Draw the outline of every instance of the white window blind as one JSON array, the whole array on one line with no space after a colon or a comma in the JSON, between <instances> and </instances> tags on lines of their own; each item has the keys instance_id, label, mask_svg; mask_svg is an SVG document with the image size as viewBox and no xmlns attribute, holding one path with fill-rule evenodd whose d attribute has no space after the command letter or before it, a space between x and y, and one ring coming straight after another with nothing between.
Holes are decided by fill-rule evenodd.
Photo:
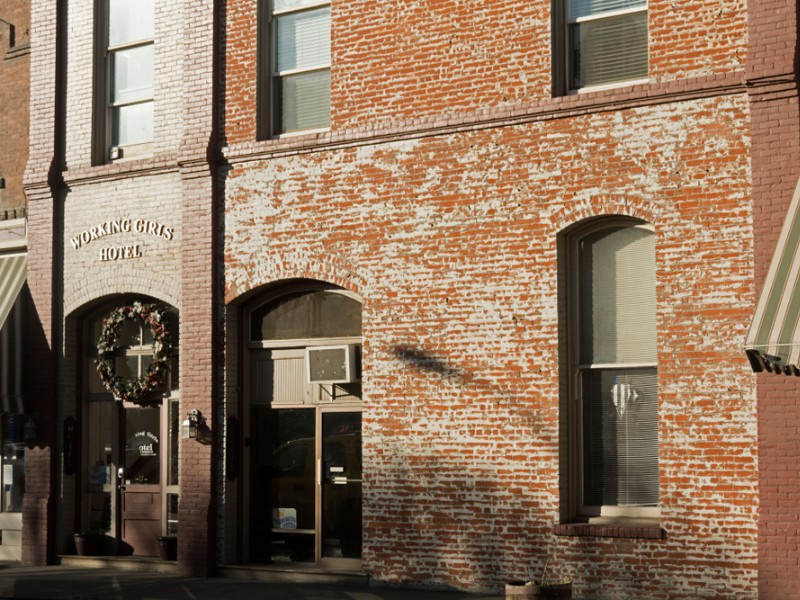
<instances>
[{"instance_id":1,"label":"white window blind","mask_svg":"<svg viewBox=\"0 0 800 600\"><path fill-rule=\"evenodd\" d=\"M331 11L329 6L304 8L313 3L306 0L282 0L275 3L273 11L287 10L275 15L273 29L273 81L272 98L274 109L274 130L276 134L329 127L330 121L330 41Z\"/></svg>"},{"instance_id":2,"label":"white window blind","mask_svg":"<svg viewBox=\"0 0 800 600\"><path fill-rule=\"evenodd\" d=\"M659 498L658 451L657 377L655 368L634 369L600 369L583 371L581 379L583 404L583 505L588 506L657 506Z\"/></svg>"},{"instance_id":3,"label":"white window blind","mask_svg":"<svg viewBox=\"0 0 800 600\"><path fill-rule=\"evenodd\" d=\"M330 7L322 9L288 14L277 18L277 68L278 72L300 69L309 69L329 66L330 60Z\"/></svg>"},{"instance_id":4,"label":"white window blind","mask_svg":"<svg viewBox=\"0 0 800 600\"><path fill-rule=\"evenodd\" d=\"M569 85L573 89L589 86L647 78L648 72L647 3L631 0L572 0L569 10L569 32L568 41Z\"/></svg>"},{"instance_id":5,"label":"white window blind","mask_svg":"<svg viewBox=\"0 0 800 600\"><path fill-rule=\"evenodd\" d=\"M653 232L641 227L626 226L607 228L590 233L578 241L579 367L583 441L583 505L588 506L654 506L658 504L658 429L655 252Z\"/></svg>"},{"instance_id":6,"label":"white window blind","mask_svg":"<svg viewBox=\"0 0 800 600\"><path fill-rule=\"evenodd\" d=\"M580 364L656 363L655 284L655 264L654 237L651 231L638 227L605 228L581 239L579 243L580 269Z\"/></svg>"}]
</instances>

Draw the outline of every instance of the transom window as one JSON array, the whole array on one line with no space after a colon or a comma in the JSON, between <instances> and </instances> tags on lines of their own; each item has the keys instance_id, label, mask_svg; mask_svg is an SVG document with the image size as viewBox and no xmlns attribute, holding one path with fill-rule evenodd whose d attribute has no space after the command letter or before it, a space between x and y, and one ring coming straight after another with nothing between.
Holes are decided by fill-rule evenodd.
<instances>
[{"instance_id":1,"label":"transom window","mask_svg":"<svg viewBox=\"0 0 800 600\"><path fill-rule=\"evenodd\" d=\"M659 498L656 298L654 233L649 226L628 221L613 221L586 229L570 239L572 277L570 283L573 329L571 360L573 373L575 405L571 409L573 433L576 437L574 465L578 513L589 516L656 516Z\"/></svg>"},{"instance_id":2,"label":"transom window","mask_svg":"<svg viewBox=\"0 0 800 600\"><path fill-rule=\"evenodd\" d=\"M647 0L566 0L567 4L567 86L570 91L586 87L605 85L646 78L648 74Z\"/></svg>"},{"instance_id":3,"label":"transom window","mask_svg":"<svg viewBox=\"0 0 800 600\"><path fill-rule=\"evenodd\" d=\"M295 132L327 128L330 123L330 44L331 10L329 1L309 0L271 0L269 14L269 37L270 41L269 74L270 135L278 135Z\"/></svg>"}]
</instances>

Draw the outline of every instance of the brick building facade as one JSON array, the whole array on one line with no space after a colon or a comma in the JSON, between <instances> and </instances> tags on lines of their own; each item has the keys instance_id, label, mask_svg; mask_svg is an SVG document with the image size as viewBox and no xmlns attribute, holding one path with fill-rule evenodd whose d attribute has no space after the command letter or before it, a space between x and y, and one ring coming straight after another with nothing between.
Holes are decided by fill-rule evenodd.
<instances>
[{"instance_id":1,"label":"brick building facade","mask_svg":"<svg viewBox=\"0 0 800 600\"><path fill-rule=\"evenodd\" d=\"M24 365L22 353L24 335L25 303L26 201L23 189L23 176L28 157L28 135L30 36L30 1L4 0L0 2L0 119L0 560L19 560L21 555L21 508L24 491L24 472L22 434L26 418L24 414Z\"/></svg>"},{"instance_id":2,"label":"brick building facade","mask_svg":"<svg viewBox=\"0 0 800 600\"><path fill-rule=\"evenodd\" d=\"M658 0L456 2L346 3L303 0L138 3L134 19L125 1L32 3L31 151L25 178L30 215L28 284L33 298L28 360L38 366L29 382L30 409L40 415L39 442L27 451L22 561L37 565L74 552L72 533L88 529L103 534L110 552L153 555L159 535L177 534L179 572L207 576L239 564L359 570L377 583L495 590L515 578L570 579L580 598L780 598L796 588L796 493L786 482L796 430L793 379L752 375L742 347L797 177L796 9L785 0L746 7L740 0L673 4ZM100 380L95 367L103 321L138 303L157 303L169 325L173 355L166 384L123 403ZM113 334L122 352L113 367L129 381L150 374L152 322L135 315ZM623 38L624 52L601 35Z\"/></svg>"}]
</instances>

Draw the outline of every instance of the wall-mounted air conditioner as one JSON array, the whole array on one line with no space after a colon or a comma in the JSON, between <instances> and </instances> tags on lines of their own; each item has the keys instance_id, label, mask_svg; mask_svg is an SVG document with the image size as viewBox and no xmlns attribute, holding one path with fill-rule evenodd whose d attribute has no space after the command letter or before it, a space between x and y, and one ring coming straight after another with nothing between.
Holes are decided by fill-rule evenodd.
<instances>
[{"instance_id":1,"label":"wall-mounted air conditioner","mask_svg":"<svg viewBox=\"0 0 800 600\"><path fill-rule=\"evenodd\" d=\"M360 345L356 344L346 345L307 347L305 358L307 381L314 384L339 384L360 381Z\"/></svg>"}]
</instances>

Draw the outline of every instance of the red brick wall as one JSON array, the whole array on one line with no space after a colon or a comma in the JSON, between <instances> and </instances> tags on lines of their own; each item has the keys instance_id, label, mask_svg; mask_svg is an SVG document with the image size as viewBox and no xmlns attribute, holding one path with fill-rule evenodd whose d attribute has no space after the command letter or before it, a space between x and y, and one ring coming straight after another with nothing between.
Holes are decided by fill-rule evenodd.
<instances>
[{"instance_id":1,"label":"red brick wall","mask_svg":"<svg viewBox=\"0 0 800 600\"><path fill-rule=\"evenodd\" d=\"M559 575L573 577L578 597L651 598L686 597L751 598L757 595L758 491L755 387L741 348L754 304L749 103L744 84L747 15L744 2L650 2L650 84L551 99L550 3L436 2L333 4L331 133L255 142L256 16L254 3L233 0L227 4L226 154L233 166L226 181L225 299L232 302L263 285L299 276L327 280L358 292L364 298L364 568L378 581L497 589L507 579L539 575L547 562ZM662 540L553 536L551 530L562 514L563 434L559 429L559 297L555 243L559 231L583 218L623 213L653 222L657 235L661 501Z\"/></svg>"},{"instance_id":2,"label":"red brick wall","mask_svg":"<svg viewBox=\"0 0 800 600\"><path fill-rule=\"evenodd\" d=\"M798 103L796 71L797 49L797 11L795 2L771 1L750 4L749 19L748 78L751 82L753 198L755 282L757 291L762 287L800 170L800 107ZM794 378L758 375L759 479L760 502L759 525L759 597L768 600L796 597L800 579L800 532L796 526L800 511L800 487L797 483L797 465L800 458L796 441L800 436L800 386Z\"/></svg>"},{"instance_id":3,"label":"red brick wall","mask_svg":"<svg viewBox=\"0 0 800 600\"><path fill-rule=\"evenodd\" d=\"M0 218L5 217L8 210L22 209L17 216L24 216L25 198L23 190L23 175L28 155L29 77L30 71L30 2L26 0L0 0L0 99L0 178L5 179L5 188L0 190Z\"/></svg>"},{"instance_id":4,"label":"red brick wall","mask_svg":"<svg viewBox=\"0 0 800 600\"><path fill-rule=\"evenodd\" d=\"M301 276L336 281L364 296L364 449L365 475L364 540L365 567L377 581L497 588L504 580L540 572L550 553L560 574L574 577L582 597L664 597L693 594L701 583L708 597L754 597L756 582L756 472L753 385L741 347L752 304L747 97L739 95L555 119L530 115L531 122L512 126L393 141L361 140L362 146L236 161L228 179L226 220L227 294L229 301L268 282ZM553 537L550 531L560 512L559 410L556 236L561 229L585 217L626 213L655 223L659 270L659 375L661 410L662 523L667 540ZM705 363L729 368L694 368Z\"/></svg>"},{"instance_id":5,"label":"red brick wall","mask_svg":"<svg viewBox=\"0 0 800 600\"><path fill-rule=\"evenodd\" d=\"M383 0L364 3L332 2L331 128L335 131L360 129L370 131L396 126L420 128L423 124L414 119L437 119L500 107L517 107L545 102L551 97L551 15L549 2L474 0L470 2L442 0L435 2L412 1L401 6ZM650 0L650 81L659 83L740 73L743 69L746 50L746 12L744 0L675 3L667 0ZM227 3L226 134L229 143L248 141L255 136L257 64L257 3L234 0Z\"/></svg>"}]
</instances>

